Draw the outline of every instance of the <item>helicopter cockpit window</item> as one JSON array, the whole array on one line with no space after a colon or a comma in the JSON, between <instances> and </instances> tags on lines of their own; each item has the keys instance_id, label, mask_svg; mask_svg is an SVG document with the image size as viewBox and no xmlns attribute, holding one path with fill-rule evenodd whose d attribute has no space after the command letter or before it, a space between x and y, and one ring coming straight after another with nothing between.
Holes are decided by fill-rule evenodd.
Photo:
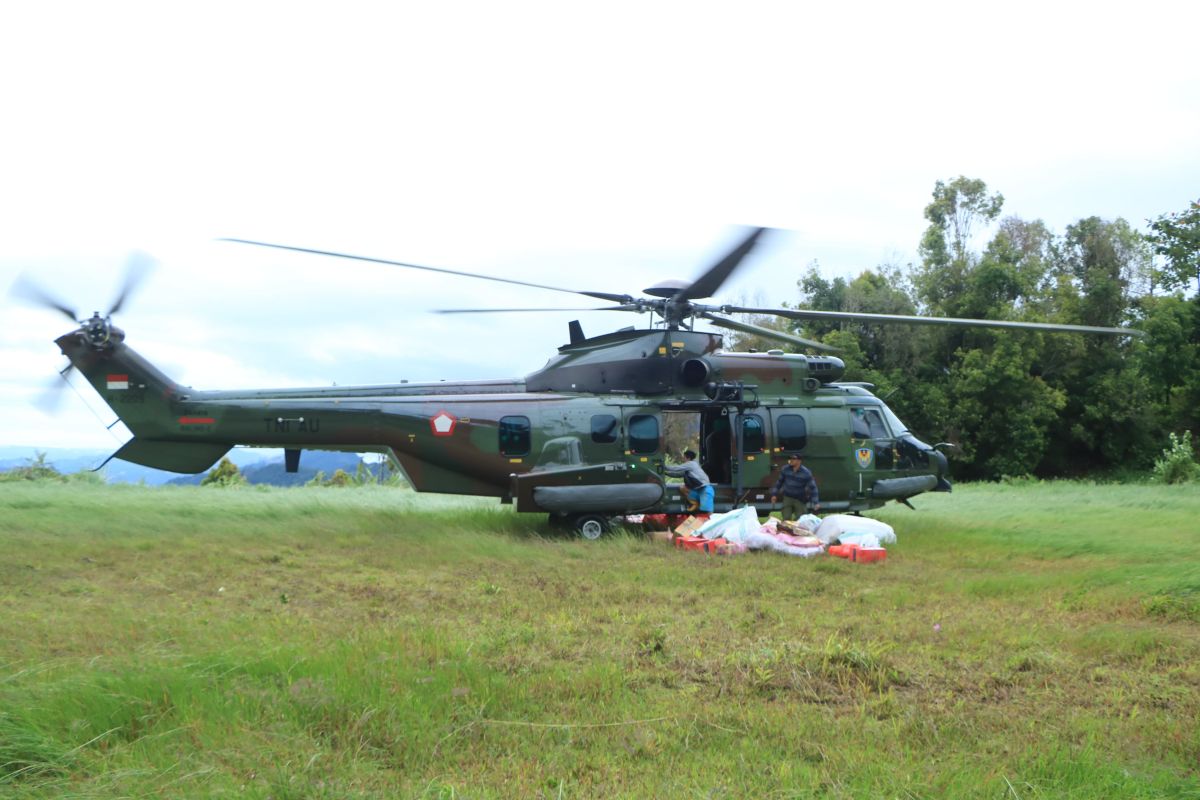
<instances>
[{"instance_id":1,"label":"helicopter cockpit window","mask_svg":"<svg viewBox=\"0 0 1200 800\"><path fill-rule=\"evenodd\" d=\"M890 435L879 411L875 409L857 407L852 409L851 420L853 438L864 439L870 438L875 439L889 438Z\"/></svg>"},{"instance_id":2,"label":"helicopter cockpit window","mask_svg":"<svg viewBox=\"0 0 1200 800\"><path fill-rule=\"evenodd\" d=\"M765 445L765 437L763 423L761 417L757 415L744 415L742 421L743 453L749 454L762 452Z\"/></svg>"},{"instance_id":3,"label":"helicopter cockpit window","mask_svg":"<svg viewBox=\"0 0 1200 800\"><path fill-rule=\"evenodd\" d=\"M883 406L882 411L886 419L897 437L909 431L907 427L899 419L887 406Z\"/></svg>"},{"instance_id":4,"label":"helicopter cockpit window","mask_svg":"<svg viewBox=\"0 0 1200 800\"><path fill-rule=\"evenodd\" d=\"M785 452L800 452L806 447L807 441L806 423L803 417L797 414L783 414L776 419L776 429L778 440L778 446Z\"/></svg>"},{"instance_id":5,"label":"helicopter cockpit window","mask_svg":"<svg viewBox=\"0 0 1200 800\"><path fill-rule=\"evenodd\" d=\"M889 437L890 435L881 415L877 409L867 409L865 413L865 418L868 424L872 438L880 439Z\"/></svg>"},{"instance_id":6,"label":"helicopter cockpit window","mask_svg":"<svg viewBox=\"0 0 1200 800\"><path fill-rule=\"evenodd\" d=\"M659 442L659 420L653 415L635 415L630 417L629 424L628 448L631 452L640 454L657 452Z\"/></svg>"},{"instance_id":7,"label":"helicopter cockpit window","mask_svg":"<svg viewBox=\"0 0 1200 800\"><path fill-rule=\"evenodd\" d=\"M855 408L851 410L851 426L852 438L857 439L865 439L870 438L870 430L869 426L864 418L864 409L860 408Z\"/></svg>"},{"instance_id":8,"label":"helicopter cockpit window","mask_svg":"<svg viewBox=\"0 0 1200 800\"><path fill-rule=\"evenodd\" d=\"M607 444L615 443L617 440L618 428L617 417L610 415L595 415L591 417L591 440L596 443Z\"/></svg>"},{"instance_id":9,"label":"helicopter cockpit window","mask_svg":"<svg viewBox=\"0 0 1200 800\"><path fill-rule=\"evenodd\" d=\"M531 427L529 418L525 416L505 416L500 419L498 428L500 453L506 456L523 456L529 454L531 447Z\"/></svg>"}]
</instances>

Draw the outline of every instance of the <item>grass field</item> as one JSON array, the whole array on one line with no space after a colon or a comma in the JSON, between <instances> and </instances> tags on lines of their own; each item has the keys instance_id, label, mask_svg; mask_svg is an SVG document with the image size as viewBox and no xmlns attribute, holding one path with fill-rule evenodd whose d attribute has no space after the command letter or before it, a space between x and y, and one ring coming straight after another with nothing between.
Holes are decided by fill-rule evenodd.
<instances>
[{"instance_id":1,"label":"grass field","mask_svg":"<svg viewBox=\"0 0 1200 800\"><path fill-rule=\"evenodd\" d=\"M1200 493L1195 488L1064 483L970 486L875 514L895 526L900 539L882 565L759 554L724 559L680 552L627 533L588 543L549 532L540 518L519 516L489 502L451 501L384 489L219 489L0 483L0 797L425 797L828 797L1147 798L1200 796Z\"/></svg>"}]
</instances>

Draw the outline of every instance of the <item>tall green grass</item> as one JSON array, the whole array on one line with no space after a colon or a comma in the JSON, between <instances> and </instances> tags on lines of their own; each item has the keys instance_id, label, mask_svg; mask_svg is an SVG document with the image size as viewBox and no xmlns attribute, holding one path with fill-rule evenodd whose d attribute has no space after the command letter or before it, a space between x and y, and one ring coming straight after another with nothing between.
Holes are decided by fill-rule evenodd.
<instances>
[{"instance_id":1,"label":"tall green grass","mask_svg":"<svg viewBox=\"0 0 1200 800\"><path fill-rule=\"evenodd\" d=\"M965 487L881 514L900 536L882 565L758 554L726 559L679 552L624 531L597 542L581 542L491 502L427 497L393 490L143 488L11 484L0 487L0 796L25 797L853 797L1200 797L1200 620L1197 616L1200 498L1177 487L1036 483Z\"/></svg>"}]
</instances>

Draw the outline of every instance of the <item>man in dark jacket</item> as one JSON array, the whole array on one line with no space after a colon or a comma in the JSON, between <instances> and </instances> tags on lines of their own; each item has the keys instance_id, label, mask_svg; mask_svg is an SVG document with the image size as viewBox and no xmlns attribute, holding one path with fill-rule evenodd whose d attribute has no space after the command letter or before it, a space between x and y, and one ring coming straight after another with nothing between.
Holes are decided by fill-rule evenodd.
<instances>
[{"instance_id":1,"label":"man in dark jacket","mask_svg":"<svg viewBox=\"0 0 1200 800\"><path fill-rule=\"evenodd\" d=\"M670 476L684 478L684 486L681 493L691 504L689 511L698 510L703 513L713 513L714 491L708 476L696 461L696 453L690 449L683 452L685 462L677 466L663 466L663 472Z\"/></svg>"},{"instance_id":2,"label":"man in dark jacket","mask_svg":"<svg viewBox=\"0 0 1200 800\"><path fill-rule=\"evenodd\" d=\"M820 505L817 483L811 471L803 465L803 456L798 453L791 453L788 459L788 464L782 468L780 476L772 490L771 502L775 504L782 493L783 501L781 513L782 519L789 521L797 519L806 512L806 506L810 506L814 512L819 511Z\"/></svg>"}]
</instances>

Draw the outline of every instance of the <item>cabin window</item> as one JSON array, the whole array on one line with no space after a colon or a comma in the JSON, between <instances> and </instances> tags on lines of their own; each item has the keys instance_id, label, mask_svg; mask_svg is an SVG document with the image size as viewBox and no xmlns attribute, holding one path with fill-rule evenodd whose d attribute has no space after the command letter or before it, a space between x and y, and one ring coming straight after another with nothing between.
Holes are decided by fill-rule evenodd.
<instances>
[{"instance_id":1,"label":"cabin window","mask_svg":"<svg viewBox=\"0 0 1200 800\"><path fill-rule=\"evenodd\" d=\"M617 417L610 415L595 415L591 417L591 440L596 443L607 444L616 443L618 436L618 428Z\"/></svg>"},{"instance_id":2,"label":"cabin window","mask_svg":"<svg viewBox=\"0 0 1200 800\"><path fill-rule=\"evenodd\" d=\"M744 415L742 419L742 445L744 454L757 453L762 452L765 446L765 438L763 422L761 417L757 415Z\"/></svg>"},{"instance_id":3,"label":"cabin window","mask_svg":"<svg viewBox=\"0 0 1200 800\"><path fill-rule=\"evenodd\" d=\"M806 447L807 441L806 423L802 416L795 414L783 414L776 419L776 427L779 447L786 452L800 452Z\"/></svg>"},{"instance_id":4,"label":"cabin window","mask_svg":"<svg viewBox=\"0 0 1200 800\"><path fill-rule=\"evenodd\" d=\"M525 416L505 416L500 419L498 431L500 454L507 456L523 456L529 454L531 447L531 427L529 418Z\"/></svg>"},{"instance_id":5,"label":"cabin window","mask_svg":"<svg viewBox=\"0 0 1200 800\"><path fill-rule=\"evenodd\" d=\"M659 422L656 416L648 415L633 415L629 421L629 450L634 453L652 453L657 451L659 442Z\"/></svg>"}]
</instances>

